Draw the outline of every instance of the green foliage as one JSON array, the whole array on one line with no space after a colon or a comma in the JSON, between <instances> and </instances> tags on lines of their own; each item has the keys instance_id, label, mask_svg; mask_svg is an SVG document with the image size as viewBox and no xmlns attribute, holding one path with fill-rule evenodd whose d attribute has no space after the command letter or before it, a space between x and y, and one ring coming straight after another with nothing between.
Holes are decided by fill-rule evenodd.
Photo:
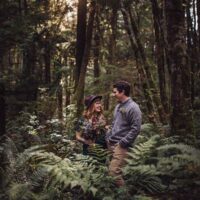
<instances>
[{"instance_id":1,"label":"green foliage","mask_svg":"<svg viewBox=\"0 0 200 200\"><path fill-rule=\"evenodd\" d=\"M168 192L180 189L184 190L189 192L191 188L199 186L199 181L200 177L198 172L200 168L200 151L195 147L191 145L187 145L182 143L178 143L178 137L163 138L159 135L155 134L156 132L153 134L153 126L149 125L143 125L141 136L136 144L131 150L129 154L129 158L127 160L128 165L124 169L124 174L127 179L127 187L136 192L142 194L143 192L152 193L161 193Z\"/></svg>"},{"instance_id":2,"label":"green foliage","mask_svg":"<svg viewBox=\"0 0 200 200\"><path fill-rule=\"evenodd\" d=\"M71 104L66 107L66 112L65 121L67 122L66 125L66 131L69 137L72 138L76 135L75 134L74 130L75 124L77 121L76 115L76 111L77 109L75 104Z\"/></svg>"},{"instance_id":3,"label":"green foliage","mask_svg":"<svg viewBox=\"0 0 200 200\"><path fill-rule=\"evenodd\" d=\"M150 193L160 193L165 191L166 189L166 187L162 182L161 178L158 177L157 169L153 166L147 165L141 165L129 168L128 167L124 171L125 175L130 176L132 177L128 179L127 184L130 189L136 192L141 193L145 192Z\"/></svg>"},{"instance_id":4,"label":"green foliage","mask_svg":"<svg viewBox=\"0 0 200 200\"><path fill-rule=\"evenodd\" d=\"M158 193L163 192L166 188L167 187L163 185L162 180L158 176L159 174L153 162L154 158L153 158L156 147L158 140L160 137L159 135L155 135L150 137L148 141L142 142L134 146L131 150L129 154L128 153L129 157L127 160L128 165L125 167L124 172L125 176L127 176L128 180L127 184L131 186L128 186L133 189L135 192L135 190L140 191L146 191L152 193Z\"/></svg>"},{"instance_id":5,"label":"green foliage","mask_svg":"<svg viewBox=\"0 0 200 200\"><path fill-rule=\"evenodd\" d=\"M86 196L90 197L90 196L103 195L102 191L98 191L100 187L103 190L102 182L106 183L106 185L112 185L112 178L107 177L106 172L106 168L103 166L97 166L97 162L90 157L86 157L81 155L75 155L69 159L68 157L63 159L50 152L47 152L44 150L45 146L37 146L26 150L25 152L20 155L17 166L18 169L28 164L30 169L29 170L33 171L32 176L30 173L26 184L12 184L9 191L9 195L11 199L19 199L20 196L24 198L21 199L34 199L37 194L45 193L51 188L56 188L60 191L63 191L63 196L67 193L71 193L71 195L76 195L72 192L79 191L76 198L78 199L85 195Z\"/></svg>"},{"instance_id":6,"label":"green foliage","mask_svg":"<svg viewBox=\"0 0 200 200\"><path fill-rule=\"evenodd\" d=\"M9 199L12 200L21 200L19 199L26 200L36 200L36 195L30 191L30 185L26 183L22 184L14 184L12 185L10 190L9 193Z\"/></svg>"},{"instance_id":7,"label":"green foliage","mask_svg":"<svg viewBox=\"0 0 200 200\"><path fill-rule=\"evenodd\" d=\"M108 153L107 149L103 149L101 145L95 144L95 146L90 146L88 150L89 151L88 155L93 157L94 160L95 158L98 162L103 163L105 164L106 160L108 160L109 151Z\"/></svg>"},{"instance_id":8,"label":"green foliage","mask_svg":"<svg viewBox=\"0 0 200 200\"><path fill-rule=\"evenodd\" d=\"M0 185L2 188L7 187L8 183L9 184L13 177L15 173L15 163L16 157L18 153L17 146L16 148L15 144L10 138L6 137L2 143L0 147L1 147L0 156L1 160L0 175Z\"/></svg>"},{"instance_id":9,"label":"green foliage","mask_svg":"<svg viewBox=\"0 0 200 200\"><path fill-rule=\"evenodd\" d=\"M21 132L25 133L24 132L31 134L36 134L37 132L36 127L38 127L39 123L39 122L36 115L33 114L33 115L27 112L21 111L23 112L20 112L18 117L17 118L13 120L8 122L7 125L7 131L10 133L15 133L20 134Z\"/></svg>"},{"instance_id":10,"label":"green foliage","mask_svg":"<svg viewBox=\"0 0 200 200\"><path fill-rule=\"evenodd\" d=\"M7 133L14 142L17 147L17 148L19 151L23 151L23 149L28 147L29 146L42 143L41 142L41 138L39 136L40 130L41 132L42 127L39 123L38 117L34 114L32 114L24 111L19 113L18 117L14 118L16 119L11 120L6 124L7 132Z\"/></svg>"},{"instance_id":11,"label":"green foliage","mask_svg":"<svg viewBox=\"0 0 200 200\"><path fill-rule=\"evenodd\" d=\"M77 143L60 134L57 132L49 134L48 145L34 146L19 154L13 141L9 138L2 144L0 149L1 155L5 155L3 161L4 165L1 169L1 177L3 181L1 184L4 197L14 200L19 199L98 199L124 199L124 196L130 199L129 195L134 196L133 199L151 199L150 195L162 195L166 192L174 192L181 188L183 190L188 192L191 188L199 186L200 152L196 147L182 143L178 143L178 138L174 137L164 138L156 133L160 130L151 124L143 124L141 133L135 144L131 149L127 160L127 164L123 171L126 182L126 186L120 189L115 188L113 178L108 176L106 166L99 163L102 158L108 157L106 153L100 150L97 146L90 149L93 157L73 153L81 150L77 148ZM56 120L52 124L56 130Z\"/></svg>"},{"instance_id":12,"label":"green foliage","mask_svg":"<svg viewBox=\"0 0 200 200\"><path fill-rule=\"evenodd\" d=\"M145 164L143 163L148 161L146 160L152 156L153 149L154 151L156 146L159 135L154 135L156 136L152 136L148 141L140 143L132 148L131 147L131 152L127 154L129 155L131 159L129 160L128 161L129 165L136 165Z\"/></svg>"}]
</instances>

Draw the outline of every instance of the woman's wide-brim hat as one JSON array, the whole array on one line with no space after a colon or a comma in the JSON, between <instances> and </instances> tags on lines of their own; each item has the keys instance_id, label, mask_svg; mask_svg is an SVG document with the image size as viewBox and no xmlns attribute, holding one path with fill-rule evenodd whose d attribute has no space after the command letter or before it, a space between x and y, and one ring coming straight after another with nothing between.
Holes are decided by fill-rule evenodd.
<instances>
[{"instance_id":1,"label":"woman's wide-brim hat","mask_svg":"<svg viewBox=\"0 0 200 200\"><path fill-rule=\"evenodd\" d=\"M84 103L87 109L88 108L89 108L95 100L99 99L100 101L102 98L102 96L96 95L88 95L90 96L86 96L85 99Z\"/></svg>"}]
</instances>

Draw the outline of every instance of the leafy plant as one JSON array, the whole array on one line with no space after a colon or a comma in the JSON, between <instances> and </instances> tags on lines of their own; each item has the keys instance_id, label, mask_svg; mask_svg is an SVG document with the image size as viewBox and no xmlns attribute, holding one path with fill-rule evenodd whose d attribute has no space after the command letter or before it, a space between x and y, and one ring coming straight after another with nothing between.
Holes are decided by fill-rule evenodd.
<instances>
[{"instance_id":1,"label":"leafy plant","mask_svg":"<svg viewBox=\"0 0 200 200\"><path fill-rule=\"evenodd\" d=\"M162 193L168 191L174 192L180 189L184 191L188 191L192 188L199 188L199 183L200 177L198 172L200 168L200 154L199 150L195 146L189 145L182 143L178 143L178 137L172 137L164 138L156 134L156 132L150 132L154 135L148 133L148 129L152 130L148 124L142 132L140 137L135 146L131 150L129 154L129 158L127 160L127 165L124 169L124 174L127 181L127 187L132 191L136 192L140 194L146 193L147 194L151 193L156 194Z\"/></svg>"}]
</instances>

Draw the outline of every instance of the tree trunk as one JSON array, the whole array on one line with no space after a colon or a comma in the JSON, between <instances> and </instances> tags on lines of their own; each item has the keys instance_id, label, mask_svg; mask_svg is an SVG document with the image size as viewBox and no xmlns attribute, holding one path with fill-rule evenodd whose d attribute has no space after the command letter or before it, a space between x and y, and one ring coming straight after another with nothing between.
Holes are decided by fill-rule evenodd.
<instances>
[{"instance_id":1,"label":"tree trunk","mask_svg":"<svg viewBox=\"0 0 200 200\"><path fill-rule=\"evenodd\" d=\"M164 49L165 51L164 44L164 37L163 28L161 22L163 19L161 8L159 8L157 0L151 0L152 4L152 10L154 23L155 35L155 40L156 48L155 53L157 61L157 65L159 80L159 84L160 92L161 102L166 113L169 113L169 108L166 84L166 80L165 63L165 54Z\"/></svg>"},{"instance_id":2,"label":"tree trunk","mask_svg":"<svg viewBox=\"0 0 200 200\"><path fill-rule=\"evenodd\" d=\"M34 73L35 68L36 54L36 48L34 42L34 41L32 42L24 49L23 54L23 68L22 73L24 78L27 78L33 75Z\"/></svg>"},{"instance_id":3,"label":"tree trunk","mask_svg":"<svg viewBox=\"0 0 200 200\"><path fill-rule=\"evenodd\" d=\"M45 51L44 56L45 72L45 84L47 84L51 83L51 47L49 41L49 33L47 33L46 38L44 42L44 47Z\"/></svg>"},{"instance_id":4,"label":"tree trunk","mask_svg":"<svg viewBox=\"0 0 200 200\"><path fill-rule=\"evenodd\" d=\"M94 20L96 4L95 1L92 1L90 6L90 10L88 22L86 36L86 41L85 46L84 53L82 61L80 75L76 91L75 95L77 108L77 116L80 116L83 109L83 101L85 84L85 80L87 68L91 46L92 37Z\"/></svg>"},{"instance_id":5,"label":"tree trunk","mask_svg":"<svg viewBox=\"0 0 200 200\"><path fill-rule=\"evenodd\" d=\"M195 79L195 75L194 75L198 65L198 59L199 61L198 52L198 47L197 42L198 44L196 37L195 25L196 17L193 16L193 14L197 15L196 14L195 12L192 12L192 5L190 1L189 1L186 8L187 20L187 46L188 50L187 51L189 58L189 59L191 66L191 96L192 108L193 106L194 101L195 95L194 97L195 85L194 86Z\"/></svg>"},{"instance_id":6,"label":"tree trunk","mask_svg":"<svg viewBox=\"0 0 200 200\"><path fill-rule=\"evenodd\" d=\"M141 59L144 57L146 61L146 57L144 55L143 48L139 48L141 47L140 39L139 41L138 34L137 29L135 22L130 19L130 14L126 11L130 9L129 8L127 9L125 8L123 3L121 3L121 10L123 15L125 26L126 29L129 36L130 41L134 52L137 52L136 56L140 56L140 60L141 63L137 65L138 69L138 73L140 74L143 85L142 85L147 104L148 114L149 121L157 124L159 120L157 114L157 113L155 110L154 103L151 96L151 92L149 84L148 77L147 73L146 73L144 64L146 64ZM139 43L139 45L138 46L138 41ZM134 24L134 28L133 26Z\"/></svg>"},{"instance_id":7,"label":"tree trunk","mask_svg":"<svg viewBox=\"0 0 200 200\"><path fill-rule=\"evenodd\" d=\"M118 12L116 5L114 5L112 9L111 17L110 19L111 29L111 33L109 39L108 49L109 53L108 58L108 65L114 65L116 58L115 60L116 48L116 42L117 24L117 17L118 19L117 10ZM109 106L110 98L110 91L107 89L110 88L110 82L108 81L106 82L105 83L105 91L107 91L105 95L104 96L104 110L109 110L110 104ZM106 73L109 77L112 72L108 67L106 70Z\"/></svg>"},{"instance_id":8,"label":"tree trunk","mask_svg":"<svg viewBox=\"0 0 200 200\"><path fill-rule=\"evenodd\" d=\"M76 66L74 72L75 88L75 92L78 85L79 80L81 71L81 67L83 59L85 46L86 40L86 25L87 7L87 0L79 0L78 2L77 27L77 35L76 52Z\"/></svg>"},{"instance_id":9,"label":"tree trunk","mask_svg":"<svg viewBox=\"0 0 200 200\"><path fill-rule=\"evenodd\" d=\"M200 1L197 0L197 11L198 21L197 25L198 23L198 34L199 38L198 42L199 48L199 53L200 51Z\"/></svg>"},{"instance_id":10,"label":"tree trunk","mask_svg":"<svg viewBox=\"0 0 200 200\"><path fill-rule=\"evenodd\" d=\"M0 81L0 136L3 136L5 133L5 126L6 122L5 117L5 90L4 83L1 83Z\"/></svg>"},{"instance_id":11,"label":"tree trunk","mask_svg":"<svg viewBox=\"0 0 200 200\"><path fill-rule=\"evenodd\" d=\"M17 89L23 93L24 93L23 101L36 101L37 99L38 86L38 82L35 76L34 75L35 71L36 55L36 50L35 41L33 41L28 47L23 50L23 64L22 75L20 80L20 84Z\"/></svg>"},{"instance_id":12,"label":"tree trunk","mask_svg":"<svg viewBox=\"0 0 200 200\"><path fill-rule=\"evenodd\" d=\"M167 26L171 28L167 30L168 34L169 53L172 72L171 77L171 86L172 86L171 90L172 92L171 97L172 103L171 124L172 132L175 134L189 134L193 133L193 124L191 106L191 79L190 75L191 71L186 52L186 40L185 17L185 5L182 0L176 0L178 1L170 0L165 0L165 6L167 18Z\"/></svg>"},{"instance_id":13,"label":"tree trunk","mask_svg":"<svg viewBox=\"0 0 200 200\"><path fill-rule=\"evenodd\" d=\"M58 119L62 121L63 119L63 89L61 83L58 87L57 94L57 100L58 114Z\"/></svg>"},{"instance_id":14,"label":"tree trunk","mask_svg":"<svg viewBox=\"0 0 200 200\"><path fill-rule=\"evenodd\" d=\"M123 15L125 26L125 28L127 32L128 33L132 48L135 54L136 62L137 62L136 64L138 72L140 75L142 86L144 91L144 95L146 100L146 104L148 111L148 118L150 122L157 124L158 122L158 117L155 111L153 101L151 96L149 92L149 87L147 82L147 78L145 72L145 71L141 63L139 63L139 61L138 56L139 58L138 52L138 48L134 40L134 34L131 27L127 12L126 12L124 8L122 6L121 10Z\"/></svg>"},{"instance_id":15,"label":"tree trunk","mask_svg":"<svg viewBox=\"0 0 200 200\"><path fill-rule=\"evenodd\" d=\"M95 78L94 83L97 87L100 82L98 79L100 75L99 57L100 55L100 30L99 13L100 15L99 11L99 7L98 6L96 13L95 23L96 27L95 26L94 42L95 46L94 47L94 80Z\"/></svg>"},{"instance_id":16,"label":"tree trunk","mask_svg":"<svg viewBox=\"0 0 200 200\"><path fill-rule=\"evenodd\" d=\"M153 100L155 104L157 111L159 115L160 123L161 121L164 125L166 122L166 114L161 103L160 96L154 80L153 81L153 77L151 71L150 72L151 67L146 57L144 48L141 42L137 26L134 18L132 9L130 5L129 5L127 9L128 9L128 13L130 18L132 30L133 30L134 35L138 49L139 54L141 59L142 64L144 67L145 72L147 76L147 78L148 84L150 88L149 93L151 90L152 94Z\"/></svg>"},{"instance_id":17,"label":"tree trunk","mask_svg":"<svg viewBox=\"0 0 200 200\"><path fill-rule=\"evenodd\" d=\"M199 71L200 67L200 1L198 0L196 1L197 7L197 14L198 18L197 19L198 31L197 35L198 33L198 55L197 53L196 57L198 61L197 72L196 70L195 81L196 79L199 80L200 78L200 69ZM196 91L195 89L195 96L200 96L200 90Z\"/></svg>"},{"instance_id":18,"label":"tree trunk","mask_svg":"<svg viewBox=\"0 0 200 200\"><path fill-rule=\"evenodd\" d=\"M68 88L66 88L65 93L66 96L65 101L65 106L66 108L69 104L70 106L70 98L71 94Z\"/></svg>"}]
</instances>

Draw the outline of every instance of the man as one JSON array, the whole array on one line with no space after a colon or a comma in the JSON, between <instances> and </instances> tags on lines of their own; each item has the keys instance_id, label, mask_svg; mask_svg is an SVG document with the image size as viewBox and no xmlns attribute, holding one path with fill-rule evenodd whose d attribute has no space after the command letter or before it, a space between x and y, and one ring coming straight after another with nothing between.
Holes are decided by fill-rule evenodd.
<instances>
[{"instance_id":1,"label":"man","mask_svg":"<svg viewBox=\"0 0 200 200\"><path fill-rule=\"evenodd\" d=\"M125 164L125 159L127 156L128 148L131 147L134 141L139 133L141 125L141 119L142 121L141 112L139 106L129 97L130 93L130 84L125 81L120 81L113 85L113 96L118 100L118 104L115 108L114 112L114 116L112 124L111 129L107 134L107 139L108 148L112 153L111 160L109 166L109 171L110 175L116 177L116 185L119 187L124 185L124 181L122 177L122 173L121 169Z\"/></svg>"}]
</instances>

